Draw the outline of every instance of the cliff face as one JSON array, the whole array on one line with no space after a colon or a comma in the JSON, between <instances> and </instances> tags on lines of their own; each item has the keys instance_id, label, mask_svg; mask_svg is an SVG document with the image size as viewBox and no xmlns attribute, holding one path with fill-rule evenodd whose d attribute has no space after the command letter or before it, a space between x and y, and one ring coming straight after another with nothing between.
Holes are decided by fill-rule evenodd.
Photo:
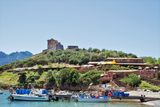
<instances>
[{"instance_id":1,"label":"cliff face","mask_svg":"<svg viewBox=\"0 0 160 107\"><path fill-rule=\"evenodd\" d=\"M17 60L21 60L32 56L32 53L27 51L23 51L25 52L14 52L10 54L7 54L3 52L0 52L0 66L3 65L8 64Z\"/></svg>"}]
</instances>

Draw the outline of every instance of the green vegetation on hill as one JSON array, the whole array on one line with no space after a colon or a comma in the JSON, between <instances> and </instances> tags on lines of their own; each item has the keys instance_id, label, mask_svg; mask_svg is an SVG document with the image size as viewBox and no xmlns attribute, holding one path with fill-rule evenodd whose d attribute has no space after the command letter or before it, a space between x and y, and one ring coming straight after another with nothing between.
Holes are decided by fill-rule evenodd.
<instances>
[{"instance_id":1,"label":"green vegetation on hill","mask_svg":"<svg viewBox=\"0 0 160 107\"><path fill-rule=\"evenodd\" d=\"M142 89L154 91L160 91L160 86L157 86L149 83L145 81L141 81L141 79L137 76L139 75L133 74L128 75L130 76L121 79L120 81L132 87L140 87Z\"/></svg>"},{"instance_id":2,"label":"green vegetation on hill","mask_svg":"<svg viewBox=\"0 0 160 107\"><path fill-rule=\"evenodd\" d=\"M32 84L36 87L41 87L45 86L48 89L56 88L57 89L63 89L74 90L75 87L78 87L78 90L85 88L87 88L91 83L94 84L99 84L99 79L102 72L97 70L91 70L85 73L81 73L76 70L77 69L67 68L63 68L65 69L58 70L54 70L44 71L40 74L36 73L38 72L28 71L16 73L8 72L6 71L1 74L0 75L0 87L6 87L4 88L11 86L16 86L14 85L21 86L29 86L27 85Z\"/></svg>"},{"instance_id":3,"label":"green vegetation on hill","mask_svg":"<svg viewBox=\"0 0 160 107\"><path fill-rule=\"evenodd\" d=\"M2 66L0 66L0 71L3 71L14 68L31 67L37 65L48 65L52 63L64 63L78 65L76 64L81 65L86 64L90 61L103 61L107 59L109 57L124 57L133 58L137 58L137 56L133 54L130 53L128 54L121 51L107 50L103 49L103 50L88 48L90 49L79 49L71 50L67 49L65 50L49 51L38 54L31 57L27 59L20 61L13 62L13 63ZM156 64L160 64L160 58L156 59L157 58L147 57L142 57L146 63L153 65ZM125 69L129 69L133 67L128 67L130 68L123 68Z\"/></svg>"},{"instance_id":4,"label":"green vegetation on hill","mask_svg":"<svg viewBox=\"0 0 160 107\"><path fill-rule=\"evenodd\" d=\"M139 85L141 82L140 76L139 78L138 75L134 74L130 74L130 75L127 76L129 77L122 78L120 81L132 87L136 87L139 86Z\"/></svg>"},{"instance_id":5,"label":"green vegetation on hill","mask_svg":"<svg viewBox=\"0 0 160 107\"><path fill-rule=\"evenodd\" d=\"M147 89L153 91L160 91L160 86L153 85L145 81L142 81L140 85L140 88L145 89Z\"/></svg>"},{"instance_id":6,"label":"green vegetation on hill","mask_svg":"<svg viewBox=\"0 0 160 107\"><path fill-rule=\"evenodd\" d=\"M113 70L125 70L138 69L138 67L134 66L127 66L113 65L102 65L98 68L104 71Z\"/></svg>"},{"instance_id":7,"label":"green vegetation on hill","mask_svg":"<svg viewBox=\"0 0 160 107\"><path fill-rule=\"evenodd\" d=\"M18 85L21 86L25 86L29 84L32 84L37 87L41 87L45 86L50 89L51 88L55 87L59 89L79 89L90 86L88 85L91 84L98 84L101 72L99 71L116 70L126 70L135 69L135 67L133 66L125 66L113 65L99 66L98 70L89 70L88 72L82 73L81 73L74 69L72 69L66 66L70 66L67 64L80 65L86 64L90 61L104 61L109 57L120 57L137 58L137 56L133 54L130 53L128 54L121 51L103 50L89 48L87 51L87 49L65 50L49 51L38 54L31 57L27 59L20 61L13 62L13 63L2 66L0 66L0 87L14 86ZM148 87L153 90L156 88L144 82L141 83L141 81L139 77L135 74L132 74L122 79L120 81L133 87L139 86L140 82L141 84L140 86L144 88ZM29 70L25 71L25 70L16 73L8 72L7 71L11 69L18 68L23 68L26 67L35 67L39 68L33 71ZM149 64L160 64L160 58L156 59L151 57L143 57L144 61ZM56 71L52 69L57 68ZM160 77L158 73L158 75L158 80ZM158 89L160 88L155 87ZM47 67L47 69L44 68ZM43 66L46 65L48 66Z\"/></svg>"},{"instance_id":8,"label":"green vegetation on hill","mask_svg":"<svg viewBox=\"0 0 160 107\"><path fill-rule=\"evenodd\" d=\"M133 54L130 53L128 54L121 51L117 51L107 50L103 49L103 50L89 48L87 51L87 49L83 49L69 50L68 49L64 50L51 51L45 52L32 56L32 57L22 61L19 61L0 67L0 70L5 70L13 68L22 67L31 67L35 65L47 65L51 63L64 63L78 65L86 64L90 61L103 61L107 59L105 58L112 57L123 57L136 58L137 56Z\"/></svg>"},{"instance_id":9,"label":"green vegetation on hill","mask_svg":"<svg viewBox=\"0 0 160 107\"><path fill-rule=\"evenodd\" d=\"M142 57L144 61L145 62L152 65L159 64L160 64L160 58L157 59L152 57Z\"/></svg>"},{"instance_id":10,"label":"green vegetation on hill","mask_svg":"<svg viewBox=\"0 0 160 107\"><path fill-rule=\"evenodd\" d=\"M15 74L11 72L4 72L0 74L0 87L2 87L6 88L7 86L16 85L18 84L18 78L19 78L18 74Z\"/></svg>"}]
</instances>

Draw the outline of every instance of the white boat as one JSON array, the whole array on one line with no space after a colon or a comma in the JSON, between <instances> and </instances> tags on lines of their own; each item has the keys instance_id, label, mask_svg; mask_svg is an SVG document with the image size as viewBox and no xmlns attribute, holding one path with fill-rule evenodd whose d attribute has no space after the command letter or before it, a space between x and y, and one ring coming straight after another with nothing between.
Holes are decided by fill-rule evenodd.
<instances>
[{"instance_id":1,"label":"white boat","mask_svg":"<svg viewBox=\"0 0 160 107\"><path fill-rule=\"evenodd\" d=\"M49 101L50 99L48 95L47 96L47 92L42 91L44 90L40 90L38 91L42 93L34 93L34 91L23 89L19 89L21 90L16 90L16 93L11 94L9 98L10 100L15 101L13 100L24 101Z\"/></svg>"},{"instance_id":2,"label":"white boat","mask_svg":"<svg viewBox=\"0 0 160 107\"><path fill-rule=\"evenodd\" d=\"M67 91L60 91L54 94L59 95L63 95L63 96L67 95L72 96L72 93L71 93Z\"/></svg>"},{"instance_id":3,"label":"white boat","mask_svg":"<svg viewBox=\"0 0 160 107\"><path fill-rule=\"evenodd\" d=\"M73 94L67 91L60 91L56 93L55 94L56 98L64 100L64 98L69 99L71 99L72 95Z\"/></svg>"},{"instance_id":4,"label":"white boat","mask_svg":"<svg viewBox=\"0 0 160 107\"><path fill-rule=\"evenodd\" d=\"M12 94L10 97L11 100L26 101L49 101L49 97L45 95L46 96L43 96L31 94L27 95L29 94L21 94L23 95L17 94Z\"/></svg>"}]
</instances>

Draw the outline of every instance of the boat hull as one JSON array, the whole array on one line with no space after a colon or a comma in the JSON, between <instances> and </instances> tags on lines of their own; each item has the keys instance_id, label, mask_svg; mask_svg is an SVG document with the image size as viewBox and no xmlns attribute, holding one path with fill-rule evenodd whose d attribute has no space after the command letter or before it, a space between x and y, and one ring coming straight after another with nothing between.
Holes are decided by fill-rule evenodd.
<instances>
[{"instance_id":1,"label":"boat hull","mask_svg":"<svg viewBox=\"0 0 160 107\"><path fill-rule=\"evenodd\" d=\"M23 95L11 95L10 98L11 100L24 101L49 101L49 98L46 96L40 96L42 97L37 96Z\"/></svg>"},{"instance_id":2,"label":"boat hull","mask_svg":"<svg viewBox=\"0 0 160 107\"><path fill-rule=\"evenodd\" d=\"M101 103L105 103L109 101L106 99L102 99L90 98L78 98L78 102L88 102Z\"/></svg>"}]
</instances>

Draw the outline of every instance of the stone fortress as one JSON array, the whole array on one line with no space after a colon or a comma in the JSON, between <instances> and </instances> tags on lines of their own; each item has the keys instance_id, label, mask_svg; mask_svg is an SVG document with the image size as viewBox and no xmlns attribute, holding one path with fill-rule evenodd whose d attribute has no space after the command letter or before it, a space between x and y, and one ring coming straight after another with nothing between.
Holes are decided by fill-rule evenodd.
<instances>
[{"instance_id":1,"label":"stone fortress","mask_svg":"<svg viewBox=\"0 0 160 107\"><path fill-rule=\"evenodd\" d=\"M54 40L53 38L48 40L48 44L47 47L48 45L47 50L64 50L64 48L62 44L56 40Z\"/></svg>"},{"instance_id":2,"label":"stone fortress","mask_svg":"<svg viewBox=\"0 0 160 107\"><path fill-rule=\"evenodd\" d=\"M47 49L43 50L43 52L47 51L51 51L49 50L53 51L60 50L64 50L64 46L59 42L56 40L52 38L48 40L47 41ZM67 49L79 49L78 46L70 45L69 45Z\"/></svg>"}]
</instances>

